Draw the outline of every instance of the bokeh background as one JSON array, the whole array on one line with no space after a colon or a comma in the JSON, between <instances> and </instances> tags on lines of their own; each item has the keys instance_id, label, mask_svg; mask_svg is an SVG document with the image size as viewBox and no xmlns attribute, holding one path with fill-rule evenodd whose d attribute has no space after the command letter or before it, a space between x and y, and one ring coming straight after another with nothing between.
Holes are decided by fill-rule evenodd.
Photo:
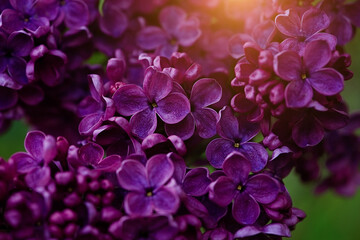
<instances>
[{"instance_id":1,"label":"bokeh background","mask_svg":"<svg viewBox=\"0 0 360 240\"><path fill-rule=\"evenodd\" d=\"M328 192L321 195L314 195L314 184L305 184L301 182L294 172L293 173L285 179L285 183L292 197L295 206L303 210L307 213L307 218L302 222L297 225L297 229L294 231L291 239L298 240L360 240L360 190L356 195L351 198L340 197L333 192ZM350 69L354 72L354 78L346 82L344 91L342 94L349 106L350 113L360 109L360 32L358 32L353 40L346 47L346 51L352 55L352 65ZM11 129L5 134L0 136L0 156L7 159L16 151L24 151L23 142L26 133L29 129L23 121L18 121L13 123Z\"/></svg>"}]
</instances>

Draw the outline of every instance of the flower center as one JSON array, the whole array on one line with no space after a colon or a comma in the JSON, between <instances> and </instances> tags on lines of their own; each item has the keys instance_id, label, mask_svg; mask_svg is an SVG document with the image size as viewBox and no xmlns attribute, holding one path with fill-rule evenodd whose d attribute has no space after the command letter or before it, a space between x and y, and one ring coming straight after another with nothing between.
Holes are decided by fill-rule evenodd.
<instances>
[{"instance_id":1,"label":"flower center","mask_svg":"<svg viewBox=\"0 0 360 240\"><path fill-rule=\"evenodd\" d=\"M147 191L146 194L147 198L148 197L154 196L153 195L152 191Z\"/></svg>"},{"instance_id":2,"label":"flower center","mask_svg":"<svg viewBox=\"0 0 360 240\"><path fill-rule=\"evenodd\" d=\"M155 108L159 106L155 103L151 103L151 105L154 109Z\"/></svg>"},{"instance_id":3,"label":"flower center","mask_svg":"<svg viewBox=\"0 0 360 240\"><path fill-rule=\"evenodd\" d=\"M240 147L240 143L236 143L238 142L234 143L234 146L235 148L239 148Z\"/></svg>"},{"instance_id":4,"label":"flower center","mask_svg":"<svg viewBox=\"0 0 360 240\"><path fill-rule=\"evenodd\" d=\"M305 80L307 78L307 74L305 73L304 72L301 76L302 80Z\"/></svg>"},{"instance_id":5,"label":"flower center","mask_svg":"<svg viewBox=\"0 0 360 240\"><path fill-rule=\"evenodd\" d=\"M243 187L243 186L239 184L237 187L237 190L241 191Z\"/></svg>"}]
</instances>

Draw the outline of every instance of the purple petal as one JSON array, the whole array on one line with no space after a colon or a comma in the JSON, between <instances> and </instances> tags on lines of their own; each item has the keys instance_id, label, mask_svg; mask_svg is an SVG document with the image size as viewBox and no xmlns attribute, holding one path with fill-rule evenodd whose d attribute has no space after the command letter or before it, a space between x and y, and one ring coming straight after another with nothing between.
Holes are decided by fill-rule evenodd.
<instances>
[{"instance_id":1,"label":"purple petal","mask_svg":"<svg viewBox=\"0 0 360 240\"><path fill-rule=\"evenodd\" d=\"M146 169L149 182L150 186L154 188L158 188L165 184L172 176L174 172L174 166L167 156L167 155L163 154L159 154L154 156L149 159L146 165Z\"/></svg>"},{"instance_id":2,"label":"purple petal","mask_svg":"<svg viewBox=\"0 0 360 240\"><path fill-rule=\"evenodd\" d=\"M275 18L275 22L276 26L280 32L288 36L295 37L299 36L300 34L300 27L301 29L300 22L300 18L295 10L287 10L284 14L280 14Z\"/></svg>"},{"instance_id":3,"label":"purple petal","mask_svg":"<svg viewBox=\"0 0 360 240\"><path fill-rule=\"evenodd\" d=\"M349 127L349 118L347 113L345 112L334 110L330 110L328 111L318 111L314 114L316 118L320 121L323 127L329 130L336 130L342 128L346 126Z\"/></svg>"},{"instance_id":4,"label":"purple petal","mask_svg":"<svg viewBox=\"0 0 360 240\"><path fill-rule=\"evenodd\" d=\"M303 148L309 146L314 146L318 144L323 138L324 134L324 130L320 123L315 119L312 117L307 116L294 125L292 132L292 137L295 142L298 146Z\"/></svg>"},{"instance_id":5,"label":"purple petal","mask_svg":"<svg viewBox=\"0 0 360 240\"><path fill-rule=\"evenodd\" d=\"M296 80L298 81L293 81L288 84L285 90L285 98L287 107L292 108L300 108L304 107L308 105L312 99L313 95L313 91L311 85L306 81L300 80Z\"/></svg>"},{"instance_id":6,"label":"purple petal","mask_svg":"<svg viewBox=\"0 0 360 240\"><path fill-rule=\"evenodd\" d=\"M156 69L151 67L146 70L143 84L143 88L146 95L151 103L160 101L162 99L168 95L172 89L172 80L169 75L166 74L162 72L155 70Z\"/></svg>"},{"instance_id":7,"label":"purple petal","mask_svg":"<svg viewBox=\"0 0 360 240\"><path fill-rule=\"evenodd\" d=\"M28 34L23 31L17 31L19 32L14 32L9 36L8 41L8 47L12 48L13 49L13 53L11 54L22 57L27 56L29 55L34 45L34 42L30 34Z\"/></svg>"},{"instance_id":8,"label":"purple petal","mask_svg":"<svg viewBox=\"0 0 360 240\"><path fill-rule=\"evenodd\" d=\"M18 95L16 91L12 89L5 87L0 86L0 111L8 109L14 106L15 106L18 101Z\"/></svg>"},{"instance_id":9,"label":"purple petal","mask_svg":"<svg viewBox=\"0 0 360 240\"><path fill-rule=\"evenodd\" d=\"M120 37L127 28L128 26L128 17L124 14L122 10L117 7L110 6L112 5L110 4L105 4L108 2L114 2L112 1L105 1L103 9L103 13L101 17L100 16L99 24L100 28L104 33L113 37L116 38Z\"/></svg>"},{"instance_id":10,"label":"purple petal","mask_svg":"<svg viewBox=\"0 0 360 240\"><path fill-rule=\"evenodd\" d=\"M22 173L27 173L34 169L38 167L38 163L39 161L33 158L30 154L21 152L12 155L9 161L14 163L17 172Z\"/></svg>"},{"instance_id":11,"label":"purple petal","mask_svg":"<svg viewBox=\"0 0 360 240\"><path fill-rule=\"evenodd\" d=\"M333 18L330 25L328 29L328 32L336 36L337 38L337 44L341 46L342 46L349 42L353 37L353 28L351 23L349 19L341 15L334 18Z\"/></svg>"},{"instance_id":12,"label":"purple petal","mask_svg":"<svg viewBox=\"0 0 360 240\"><path fill-rule=\"evenodd\" d=\"M237 152L234 152L227 156L222 166L224 173L233 180L234 183L243 184L244 184L248 177L251 170L251 165L248 159L247 159L241 154Z\"/></svg>"},{"instance_id":13,"label":"purple petal","mask_svg":"<svg viewBox=\"0 0 360 240\"><path fill-rule=\"evenodd\" d=\"M100 102L104 91L103 86L104 85L102 80L100 76L96 74L89 74L88 77L88 82L91 96L98 102Z\"/></svg>"},{"instance_id":14,"label":"purple petal","mask_svg":"<svg viewBox=\"0 0 360 240\"><path fill-rule=\"evenodd\" d=\"M258 143L250 142L246 143L244 143L240 145L239 151L243 154L245 158L249 160L251 164L251 168L252 172L257 172L261 170L266 166L268 158L268 154L266 150L263 146Z\"/></svg>"},{"instance_id":15,"label":"purple petal","mask_svg":"<svg viewBox=\"0 0 360 240\"><path fill-rule=\"evenodd\" d=\"M230 107L226 106L219 112L219 120L217 124L216 123L216 128L219 135L224 138L232 140L240 138L239 133L239 124L237 119L234 115Z\"/></svg>"},{"instance_id":16,"label":"purple petal","mask_svg":"<svg viewBox=\"0 0 360 240\"><path fill-rule=\"evenodd\" d=\"M157 120L155 112L149 108L137 113L131 117L130 122L131 128L134 135L139 137L142 138L142 139L155 132L157 125Z\"/></svg>"},{"instance_id":17,"label":"purple petal","mask_svg":"<svg viewBox=\"0 0 360 240\"><path fill-rule=\"evenodd\" d=\"M111 155L107 157L103 159L102 159L97 163L96 168L97 169L106 172L115 172L120 167L122 162L122 158L118 155Z\"/></svg>"},{"instance_id":18,"label":"purple petal","mask_svg":"<svg viewBox=\"0 0 360 240\"><path fill-rule=\"evenodd\" d=\"M306 68L310 73L315 71L318 70L326 65L330 60L332 56L330 47L329 46L326 41L322 40L317 40L315 41L309 42L306 46L303 59Z\"/></svg>"},{"instance_id":19,"label":"purple petal","mask_svg":"<svg viewBox=\"0 0 360 240\"><path fill-rule=\"evenodd\" d=\"M231 203L233 199L236 192L237 185L235 184L231 178L223 176L221 176L214 182L209 186L209 196L210 200L214 202L220 206L224 207Z\"/></svg>"},{"instance_id":20,"label":"purple petal","mask_svg":"<svg viewBox=\"0 0 360 240\"><path fill-rule=\"evenodd\" d=\"M287 237L291 237L291 233L289 228L287 225L279 223L273 223L266 225L263 229L263 233L278 236Z\"/></svg>"},{"instance_id":21,"label":"purple petal","mask_svg":"<svg viewBox=\"0 0 360 240\"><path fill-rule=\"evenodd\" d=\"M256 41L259 46L263 49L265 49L270 42L274 36L274 35L276 32L276 30L274 22L270 20L269 20L258 24L254 29L252 33L252 35Z\"/></svg>"},{"instance_id":22,"label":"purple petal","mask_svg":"<svg viewBox=\"0 0 360 240\"><path fill-rule=\"evenodd\" d=\"M187 173L184 179L183 185L182 187L184 191L192 196L201 196L207 193L208 187L211 182L210 178L209 177L209 172L207 168L204 168L200 167L191 170Z\"/></svg>"},{"instance_id":23,"label":"purple petal","mask_svg":"<svg viewBox=\"0 0 360 240\"><path fill-rule=\"evenodd\" d=\"M184 119L179 122L175 124L165 124L165 130L167 135L169 136L171 135L175 135L179 137L184 140L186 140L190 138L194 133L195 129L195 123L193 115L190 112Z\"/></svg>"},{"instance_id":24,"label":"purple petal","mask_svg":"<svg viewBox=\"0 0 360 240\"><path fill-rule=\"evenodd\" d=\"M178 41L179 45L186 47L193 45L200 36L201 35L201 31L197 25L192 23L193 22L187 22L180 25L176 33L176 37Z\"/></svg>"},{"instance_id":25,"label":"purple petal","mask_svg":"<svg viewBox=\"0 0 360 240\"><path fill-rule=\"evenodd\" d=\"M55 158L57 154L56 141L54 137L50 135L47 135L44 140L43 145L43 159L45 164L49 164Z\"/></svg>"},{"instance_id":26,"label":"purple petal","mask_svg":"<svg viewBox=\"0 0 360 240\"><path fill-rule=\"evenodd\" d=\"M44 187L48 184L51 179L50 170L50 168L46 167L41 167L43 168L37 167L39 168L35 168L31 171L26 174L25 179L27 186L34 189L38 187Z\"/></svg>"},{"instance_id":27,"label":"purple petal","mask_svg":"<svg viewBox=\"0 0 360 240\"><path fill-rule=\"evenodd\" d=\"M152 197L152 201L154 209L157 213L162 214L168 214L175 213L179 207L180 203L179 197L172 191L166 187L162 187L155 192L154 191L154 196Z\"/></svg>"},{"instance_id":28,"label":"purple petal","mask_svg":"<svg viewBox=\"0 0 360 240\"><path fill-rule=\"evenodd\" d=\"M274 70L276 74L280 77L285 80L290 81L300 80L301 78L302 70L302 66L301 59L297 52L291 51L283 51L276 55L275 54L274 63Z\"/></svg>"},{"instance_id":29,"label":"purple petal","mask_svg":"<svg viewBox=\"0 0 360 240\"><path fill-rule=\"evenodd\" d=\"M221 99L222 93L222 89L215 79L205 78L199 80L193 85L190 98L191 103L197 108L202 108L208 106L217 102Z\"/></svg>"},{"instance_id":30,"label":"purple petal","mask_svg":"<svg viewBox=\"0 0 360 240\"><path fill-rule=\"evenodd\" d=\"M113 98L115 105L116 108L119 113L124 116L129 116L133 114L144 110L148 108L148 101L146 96L143 91L139 86L131 84L126 85L121 87L114 93Z\"/></svg>"},{"instance_id":31,"label":"purple petal","mask_svg":"<svg viewBox=\"0 0 360 240\"><path fill-rule=\"evenodd\" d=\"M2 11L1 16L1 28L5 31L9 33L11 33L15 31L22 30L24 27L24 18L22 14L12 9L6 9Z\"/></svg>"},{"instance_id":32,"label":"purple petal","mask_svg":"<svg viewBox=\"0 0 360 240\"><path fill-rule=\"evenodd\" d=\"M344 86L344 81L343 77L340 73L335 70L331 68L324 68L322 69L311 73L308 79L308 80L313 88L318 92L326 96L329 96L334 95L339 93L343 90Z\"/></svg>"},{"instance_id":33,"label":"purple petal","mask_svg":"<svg viewBox=\"0 0 360 240\"><path fill-rule=\"evenodd\" d=\"M344 9L344 11L347 17L351 20L352 24L356 26L356 27L360 27L360 17L358 13L360 12L360 3L359 1L355 1L355 2L349 4L343 5Z\"/></svg>"},{"instance_id":34,"label":"purple petal","mask_svg":"<svg viewBox=\"0 0 360 240\"><path fill-rule=\"evenodd\" d=\"M330 20L326 14L321 10L317 8L311 8L305 12L302 17L301 21L301 25L302 33L306 36L311 36L316 33L327 28L330 24Z\"/></svg>"},{"instance_id":35,"label":"purple petal","mask_svg":"<svg viewBox=\"0 0 360 240\"><path fill-rule=\"evenodd\" d=\"M80 134L83 135L89 135L101 125L103 121L102 120L102 113L94 113L83 118L79 124L78 129Z\"/></svg>"},{"instance_id":36,"label":"purple petal","mask_svg":"<svg viewBox=\"0 0 360 240\"><path fill-rule=\"evenodd\" d=\"M159 15L159 23L160 21L162 27L164 28L167 33L172 34L176 32L181 24L185 21L186 17L186 13L182 8L174 6L169 6L162 9Z\"/></svg>"},{"instance_id":37,"label":"purple petal","mask_svg":"<svg viewBox=\"0 0 360 240\"><path fill-rule=\"evenodd\" d=\"M102 159L104 155L104 151L102 147L99 145L91 142L83 146L79 149L79 157L81 161L86 165L84 166L89 165L96 166Z\"/></svg>"},{"instance_id":38,"label":"purple petal","mask_svg":"<svg viewBox=\"0 0 360 240\"><path fill-rule=\"evenodd\" d=\"M117 172L117 176L119 184L125 189L131 191L136 191L143 192L144 198L145 196L145 188L149 186L149 185L146 178L146 171L145 166L140 163L139 161L133 160L125 160L122 165L121 167Z\"/></svg>"},{"instance_id":39,"label":"purple petal","mask_svg":"<svg viewBox=\"0 0 360 240\"><path fill-rule=\"evenodd\" d=\"M236 149L234 146L234 142L229 140L223 139L215 139L209 143L206 149L206 156L211 165L215 167L216 168L221 168L224 161L228 154L229 154Z\"/></svg>"},{"instance_id":40,"label":"purple petal","mask_svg":"<svg viewBox=\"0 0 360 240\"><path fill-rule=\"evenodd\" d=\"M260 208L258 204L255 199L248 194L244 192L244 193L237 194L234 201L232 209L232 214L235 220L241 224L249 225L255 223L260 214Z\"/></svg>"},{"instance_id":41,"label":"purple petal","mask_svg":"<svg viewBox=\"0 0 360 240\"><path fill-rule=\"evenodd\" d=\"M229 47L228 45L230 55L234 58L237 59L245 55L243 46L246 42L253 41L253 40L249 35L240 33L233 36L229 39Z\"/></svg>"},{"instance_id":42,"label":"purple petal","mask_svg":"<svg viewBox=\"0 0 360 240\"><path fill-rule=\"evenodd\" d=\"M174 124L179 122L185 118L186 116L190 111L190 105L189 101L186 96L180 93L175 92L168 95L157 103L159 107L155 108L155 109L161 119L166 123L170 124Z\"/></svg>"},{"instance_id":43,"label":"purple petal","mask_svg":"<svg viewBox=\"0 0 360 240\"><path fill-rule=\"evenodd\" d=\"M168 38L166 34L161 28L157 27L150 26L144 28L137 33L136 40L138 46L144 50L153 50L165 44L168 40Z\"/></svg>"},{"instance_id":44,"label":"purple petal","mask_svg":"<svg viewBox=\"0 0 360 240\"><path fill-rule=\"evenodd\" d=\"M26 61L22 58L18 57L13 57L9 60L8 65L8 71L11 78L17 83L24 85L28 83L28 79L26 71L27 71L27 65Z\"/></svg>"},{"instance_id":45,"label":"purple petal","mask_svg":"<svg viewBox=\"0 0 360 240\"><path fill-rule=\"evenodd\" d=\"M197 109L197 110L193 112L193 115L195 120L197 131L200 137L207 139L213 137L216 133L216 124L218 119L218 115L216 111L212 109L208 108L204 108L202 109Z\"/></svg>"},{"instance_id":46,"label":"purple petal","mask_svg":"<svg viewBox=\"0 0 360 240\"><path fill-rule=\"evenodd\" d=\"M88 8L85 2L78 0L72 0L70 1L64 1L66 2L64 6L63 7L63 12L65 13L65 17L64 22L67 27L72 29L81 27L87 25L87 24L89 20L89 13Z\"/></svg>"},{"instance_id":47,"label":"purple petal","mask_svg":"<svg viewBox=\"0 0 360 240\"><path fill-rule=\"evenodd\" d=\"M143 192L131 192L126 195L124 202L124 206L125 210L129 215L134 217L139 216L146 216L151 215L153 209L150 198L146 197L146 194Z\"/></svg>"},{"instance_id":48,"label":"purple petal","mask_svg":"<svg viewBox=\"0 0 360 240\"><path fill-rule=\"evenodd\" d=\"M19 96L22 101L29 105L36 105L40 103L44 98L44 93L42 88L36 85L25 85L19 92Z\"/></svg>"},{"instance_id":49,"label":"purple petal","mask_svg":"<svg viewBox=\"0 0 360 240\"><path fill-rule=\"evenodd\" d=\"M276 180L265 174L259 174L250 178L246 184L246 186L245 191L253 197L256 201L261 203L264 204L268 204L274 201L276 198L280 190Z\"/></svg>"},{"instance_id":50,"label":"purple petal","mask_svg":"<svg viewBox=\"0 0 360 240\"><path fill-rule=\"evenodd\" d=\"M24 145L27 152L31 154L34 158L38 160L42 160L43 159L44 149L44 145L45 135L43 132L37 131L30 131L26 136Z\"/></svg>"},{"instance_id":51,"label":"purple petal","mask_svg":"<svg viewBox=\"0 0 360 240\"><path fill-rule=\"evenodd\" d=\"M315 34L310 37L311 38L306 39L306 42L310 42L320 40L326 41L331 50L331 51L335 50L337 44L337 40L335 36L331 34L327 33L323 33L322 32Z\"/></svg>"}]
</instances>

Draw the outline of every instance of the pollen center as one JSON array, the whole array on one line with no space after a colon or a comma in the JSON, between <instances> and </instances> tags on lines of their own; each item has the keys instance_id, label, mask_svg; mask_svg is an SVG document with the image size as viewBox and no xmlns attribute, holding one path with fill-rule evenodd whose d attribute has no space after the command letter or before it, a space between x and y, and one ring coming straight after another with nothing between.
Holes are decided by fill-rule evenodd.
<instances>
[{"instance_id":1,"label":"pollen center","mask_svg":"<svg viewBox=\"0 0 360 240\"><path fill-rule=\"evenodd\" d=\"M146 194L147 198L148 197L154 196L153 195L152 191L147 191Z\"/></svg>"},{"instance_id":2,"label":"pollen center","mask_svg":"<svg viewBox=\"0 0 360 240\"><path fill-rule=\"evenodd\" d=\"M234 143L234 147L237 148L241 147L240 146L240 143Z\"/></svg>"},{"instance_id":3,"label":"pollen center","mask_svg":"<svg viewBox=\"0 0 360 240\"><path fill-rule=\"evenodd\" d=\"M307 74L305 73L304 72L301 76L302 80L305 80L307 78Z\"/></svg>"},{"instance_id":4,"label":"pollen center","mask_svg":"<svg viewBox=\"0 0 360 240\"><path fill-rule=\"evenodd\" d=\"M238 185L237 188L237 190L241 191L242 190L242 186L240 185Z\"/></svg>"},{"instance_id":5,"label":"pollen center","mask_svg":"<svg viewBox=\"0 0 360 240\"><path fill-rule=\"evenodd\" d=\"M151 106L154 108L158 107L156 103L152 103Z\"/></svg>"}]
</instances>

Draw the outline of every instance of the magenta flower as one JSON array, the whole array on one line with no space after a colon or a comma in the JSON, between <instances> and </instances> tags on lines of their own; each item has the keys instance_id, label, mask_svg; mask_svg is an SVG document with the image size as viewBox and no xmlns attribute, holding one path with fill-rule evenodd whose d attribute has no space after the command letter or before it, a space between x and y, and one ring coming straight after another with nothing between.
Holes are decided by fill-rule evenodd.
<instances>
[{"instance_id":1,"label":"magenta flower","mask_svg":"<svg viewBox=\"0 0 360 240\"><path fill-rule=\"evenodd\" d=\"M234 116L230 107L226 106L220 112L220 119L217 124L217 132L222 138L215 139L209 143L206 149L206 156L211 165L217 168L221 167L226 157L234 151L242 153L250 162L252 167L252 171L256 172L262 170L267 163L268 155L264 147L258 143L247 142L259 133L259 127L257 123L248 123L245 119L240 117L238 118Z\"/></svg>"},{"instance_id":2,"label":"magenta flower","mask_svg":"<svg viewBox=\"0 0 360 240\"><path fill-rule=\"evenodd\" d=\"M285 98L287 107L296 108L306 107L311 101L314 95L313 90L314 90L323 95L328 96L337 94L343 89L344 83L343 77L339 72L332 68L327 68L325 67L331 59L331 50L326 41L318 40L307 44L304 51L304 56L300 57L298 53L293 51L283 51L276 55L274 61L274 70L278 76L285 80L290 82L285 89Z\"/></svg>"},{"instance_id":3,"label":"magenta flower","mask_svg":"<svg viewBox=\"0 0 360 240\"><path fill-rule=\"evenodd\" d=\"M165 185L171 178L174 172L174 166L166 154L158 154L149 159L145 166L138 161L134 160L125 160L120 168L117 172L117 175L119 183L123 188L129 191L125 198L124 206L127 213L131 216L146 216L151 215L153 211L155 211L160 214L168 214L175 213L178 208L180 203L179 198L171 187Z\"/></svg>"},{"instance_id":4,"label":"magenta flower","mask_svg":"<svg viewBox=\"0 0 360 240\"><path fill-rule=\"evenodd\" d=\"M234 152L227 157L222 166L224 172L226 176L222 176L210 185L209 198L213 201L221 206L226 206L234 200L232 208L232 214L236 221L244 225L252 224L256 221L260 214L260 208L259 204L268 204L275 200L280 190L276 180L265 174L259 174L248 176L251 171L251 164L244 156L236 152Z\"/></svg>"},{"instance_id":5,"label":"magenta flower","mask_svg":"<svg viewBox=\"0 0 360 240\"><path fill-rule=\"evenodd\" d=\"M186 12L182 9L176 6L170 6L163 8L159 15L159 20L162 28L154 26L148 26L144 28L138 33L137 38L137 43L142 49L147 50L152 50L156 49L156 51L160 56L170 57L172 53L177 51L179 46L189 47L200 37L201 33L198 20L194 18L187 19Z\"/></svg>"},{"instance_id":6,"label":"magenta flower","mask_svg":"<svg viewBox=\"0 0 360 240\"><path fill-rule=\"evenodd\" d=\"M154 67L149 67L146 71L143 85L143 89L136 85L130 84L120 87L113 96L116 108L119 113L124 116L131 116L130 123L132 129L132 133L136 136L143 138L154 132L157 126L157 114L165 123L172 124L180 122L190 111L190 104L185 95L177 92L171 92L172 88L172 79L167 74L157 71Z\"/></svg>"}]
</instances>

